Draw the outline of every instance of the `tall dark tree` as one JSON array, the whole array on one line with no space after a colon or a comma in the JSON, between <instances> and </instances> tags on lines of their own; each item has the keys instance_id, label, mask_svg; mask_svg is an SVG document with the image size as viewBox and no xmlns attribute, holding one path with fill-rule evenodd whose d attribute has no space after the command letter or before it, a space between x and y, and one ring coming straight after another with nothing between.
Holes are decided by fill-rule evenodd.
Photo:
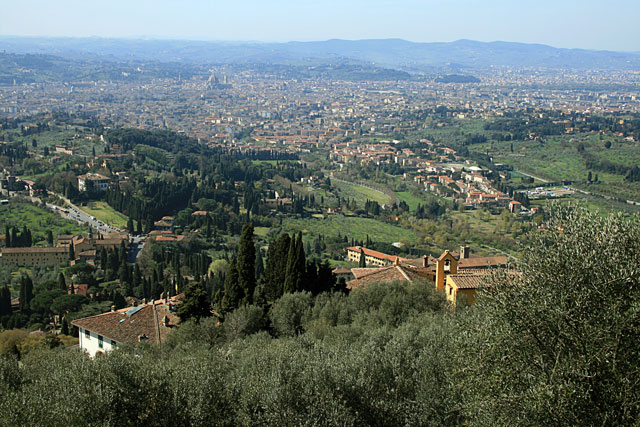
<instances>
[{"instance_id":1,"label":"tall dark tree","mask_svg":"<svg viewBox=\"0 0 640 427\"><path fill-rule=\"evenodd\" d=\"M284 285L284 292L288 293L300 291L303 287L306 269L306 262L301 232L299 232L297 238L292 238L287 259L286 275Z\"/></svg>"},{"instance_id":2,"label":"tall dark tree","mask_svg":"<svg viewBox=\"0 0 640 427\"><path fill-rule=\"evenodd\" d=\"M51 230L48 230L47 233L47 242L49 245L49 246L53 247L54 243L54 239L53 234Z\"/></svg>"},{"instance_id":3,"label":"tall dark tree","mask_svg":"<svg viewBox=\"0 0 640 427\"><path fill-rule=\"evenodd\" d=\"M108 257L106 249L103 247L102 247L99 254L100 258L99 257L100 267L102 270L106 270L108 264L107 263Z\"/></svg>"},{"instance_id":4,"label":"tall dark tree","mask_svg":"<svg viewBox=\"0 0 640 427\"><path fill-rule=\"evenodd\" d=\"M33 291L33 283L31 278L27 275L21 277L21 283L19 299L20 300L19 305L20 311L23 313L30 313L30 303L34 296Z\"/></svg>"},{"instance_id":5,"label":"tall dark tree","mask_svg":"<svg viewBox=\"0 0 640 427\"><path fill-rule=\"evenodd\" d=\"M7 285L4 285L0 290L0 319L5 316L11 315L11 293Z\"/></svg>"},{"instance_id":6,"label":"tall dark tree","mask_svg":"<svg viewBox=\"0 0 640 427\"><path fill-rule=\"evenodd\" d=\"M243 227L238 250L237 267L238 277L238 285L242 288L244 295L242 303L251 304L256 285L255 270L256 253L255 252L255 245L253 241L253 225L249 224L243 225Z\"/></svg>"},{"instance_id":7,"label":"tall dark tree","mask_svg":"<svg viewBox=\"0 0 640 427\"><path fill-rule=\"evenodd\" d=\"M256 247L255 274L256 279L257 281L261 279L263 275L265 270L264 263L262 255L262 253L259 247Z\"/></svg>"},{"instance_id":8,"label":"tall dark tree","mask_svg":"<svg viewBox=\"0 0 640 427\"><path fill-rule=\"evenodd\" d=\"M58 276L58 288L62 290L66 291L68 290L65 277L63 273L61 271Z\"/></svg>"},{"instance_id":9,"label":"tall dark tree","mask_svg":"<svg viewBox=\"0 0 640 427\"><path fill-rule=\"evenodd\" d=\"M75 254L74 247L73 243L70 243L69 246L68 257L70 261L76 260L75 259Z\"/></svg>"},{"instance_id":10,"label":"tall dark tree","mask_svg":"<svg viewBox=\"0 0 640 427\"><path fill-rule=\"evenodd\" d=\"M184 289L184 296L178 305L176 311L182 322L193 318L197 323L202 318L209 317L212 315L209 295L199 282L192 282Z\"/></svg>"},{"instance_id":11,"label":"tall dark tree","mask_svg":"<svg viewBox=\"0 0 640 427\"><path fill-rule=\"evenodd\" d=\"M361 268L366 268L366 257L363 249L360 250L360 255L358 267Z\"/></svg>"},{"instance_id":12,"label":"tall dark tree","mask_svg":"<svg viewBox=\"0 0 640 427\"><path fill-rule=\"evenodd\" d=\"M240 287L238 282L239 278L237 267L237 263L235 259L233 259L227 270L224 285L224 294L222 302L222 312L230 312L237 308L244 297L243 288Z\"/></svg>"},{"instance_id":13,"label":"tall dark tree","mask_svg":"<svg viewBox=\"0 0 640 427\"><path fill-rule=\"evenodd\" d=\"M267 260L265 272L265 296L268 301L274 301L282 295L286 275L287 261L289 248L291 244L291 238L287 233L281 235L269 245L267 256Z\"/></svg>"}]
</instances>

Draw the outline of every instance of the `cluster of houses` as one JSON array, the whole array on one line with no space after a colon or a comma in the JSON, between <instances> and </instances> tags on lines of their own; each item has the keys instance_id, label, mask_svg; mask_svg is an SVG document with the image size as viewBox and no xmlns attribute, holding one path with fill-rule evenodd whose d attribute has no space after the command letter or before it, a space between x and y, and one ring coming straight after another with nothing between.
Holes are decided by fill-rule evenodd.
<instances>
[{"instance_id":1,"label":"cluster of houses","mask_svg":"<svg viewBox=\"0 0 640 427\"><path fill-rule=\"evenodd\" d=\"M450 148L437 146L432 142L423 138L420 142L426 144L429 148L425 151L430 157L438 160L428 160L417 155L410 148L397 148L393 145L399 141L374 144L370 143L348 142L333 144L330 153L330 158L336 163L357 163L362 165L371 164L397 164L406 169L411 168L411 177L405 172L404 179L412 179L427 191L442 196L452 196L467 209L488 208L503 208L508 209L513 213L519 213L524 210L522 204L494 187L493 183L484 174L480 167L467 164L456 164L452 162L458 158L456 151ZM452 178L457 172L461 174L459 179ZM506 179L506 175L501 172L501 178Z\"/></svg>"},{"instance_id":2,"label":"cluster of houses","mask_svg":"<svg viewBox=\"0 0 640 427\"><path fill-rule=\"evenodd\" d=\"M468 305L474 302L476 290L483 286L487 273L493 268L506 268L508 259L504 256L484 257L471 254L468 246L462 246L458 252L445 251L439 258L426 257L411 259L394 256L359 246L347 247L347 260L358 263L363 255L369 267L347 269L343 268L334 270L334 275L347 278L347 288L353 289L377 282L401 281L410 282L425 280L433 280L437 289L445 292L448 301L454 306L463 294ZM71 323L79 329L79 348L93 357L118 347L123 344L133 344L142 342L155 343L162 343L180 321L175 311L182 295L170 298L163 294L159 300L145 301L138 305L117 310L113 306L110 312L75 320ZM82 293L82 289L74 290L74 292Z\"/></svg>"},{"instance_id":3,"label":"cluster of houses","mask_svg":"<svg viewBox=\"0 0 640 427\"><path fill-rule=\"evenodd\" d=\"M348 289L353 289L373 283L395 281L411 282L425 280L430 280L434 282L437 289L445 292L448 301L455 306L459 295L465 295L468 304L472 304L475 299L476 290L484 285L485 276L493 269L507 267L507 256L494 256L488 257L472 254L468 246L462 246L458 252L446 250L439 258L428 256L415 259L409 259L387 254L359 246L347 247L346 260L358 263L364 255L367 268L340 268L333 270L334 275L345 278Z\"/></svg>"},{"instance_id":4,"label":"cluster of houses","mask_svg":"<svg viewBox=\"0 0 640 427\"><path fill-rule=\"evenodd\" d=\"M72 265L80 262L94 265L102 249L111 250L123 246L127 247L130 239L126 233L114 233L95 238L91 236L75 235L58 235L56 247L26 247L2 248L0 252L0 264L7 266L42 267L65 265ZM70 247L73 247L73 257L70 257Z\"/></svg>"}]
</instances>

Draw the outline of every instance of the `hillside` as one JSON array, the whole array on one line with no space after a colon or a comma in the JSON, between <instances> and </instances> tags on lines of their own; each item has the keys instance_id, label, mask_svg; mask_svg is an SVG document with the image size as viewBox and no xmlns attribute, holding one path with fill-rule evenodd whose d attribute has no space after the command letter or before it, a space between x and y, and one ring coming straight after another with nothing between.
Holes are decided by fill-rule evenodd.
<instances>
[{"instance_id":1,"label":"hillside","mask_svg":"<svg viewBox=\"0 0 640 427\"><path fill-rule=\"evenodd\" d=\"M275 43L129 39L79 38L35 38L0 36L0 49L14 53L46 53L73 59L130 60L151 60L167 62L256 63L307 64L313 62L327 62L348 59L396 68L409 68L417 70L433 67L452 66L482 68L492 66L534 67L619 70L640 69L640 53L632 53L576 49L564 49L538 44L530 44L499 41L487 42L460 40L449 42L419 43L398 39L345 40L336 39L324 41Z\"/></svg>"}]
</instances>

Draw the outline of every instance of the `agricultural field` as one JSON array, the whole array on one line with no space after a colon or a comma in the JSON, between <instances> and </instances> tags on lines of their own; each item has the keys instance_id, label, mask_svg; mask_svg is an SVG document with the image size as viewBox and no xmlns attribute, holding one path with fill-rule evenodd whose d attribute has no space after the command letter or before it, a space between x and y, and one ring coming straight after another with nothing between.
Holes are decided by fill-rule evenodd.
<instances>
[{"instance_id":1,"label":"agricultural field","mask_svg":"<svg viewBox=\"0 0 640 427\"><path fill-rule=\"evenodd\" d=\"M410 244L415 243L417 239L416 235L412 230L370 218L349 217L340 215L332 215L324 218L325 219L315 217L298 219L294 218L288 218L284 220L283 227L286 231L295 232L301 231L305 234L310 233L316 235L321 235L328 237L347 236L349 239L364 240L369 236L376 241L387 243L392 243L400 241L406 242Z\"/></svg>"},{"instance_id":2,"label":"agricultural field","mask_svg":"<svg viewBox=\"0 0 640 427\"><path fill-rule=\"evenodd\" d=\"M583 134L579 135L566 135L550 137L542 143L538 141L513 141L513 152L511 152L511 142L493 142L470 147L474 151L487 152L498 162L511 165L516 169L551 181L572 180L575 186L592 193L618 197L625 199L640 201L640 182L628 182L624 180L624 176L597 170L588 170L585 161L578 151L578 147L581 143L586 153L591 156L597 161L607 161L626 166L634 166L640 158L640 143L623 140L617 137L605 135L602 140L598 134ZM586 181L590 172L592 177L592 183ZM609 148L604 148L607 141L611 144Z\"/></svg>"},{"instance_id":3,"label":"agricultural field","mask_svg":"<svg viewBox=\"0 0 640 427\"><path fill-rule=\"evenodd\" d=\"M357 184L344 181L334 178L331 182L335 190L334 193L344 199L354 199L359 206L363 206L368 201L375 201L382 205L383 204L389 204L393 201L389 196L381 191L372 188Z\"/></svg>"},{"instance_id":4,"label":"agricultural field","mask_svg":"<svg viewBox=\"0 0 640 427\"><path fill-rule=\"evenodd\" d=\"M25 144L30 151L42 154L45 147L48 147L51 154L55 154L55 145L63 145L69 148L76 148L80 150L78 154L87 156L92 154L92 149L95 149L97 155L103 153L105 144L100 141L88 128L81 126L59 125L39 133L30 135L22 135L19 129L10 129L0 132L3 138L11 142L19 142ZM33 140L36 140L36 147L33 147Z\"/></svg>"},{"instance_id":5,"label":"agricultural field","mask_svg":"<svg viewBox=\"0 0 640 427\"><path fill-rule=\"evenodd\" d=\"M126 229L127 227L128 217L121 213L115 210L105 202L99 201L94 202L90 202L85 206L80 207L82 210L107 224L117 228Z\"/></svg>"},{"instance_id":6,"label":"agricultural field","mask_svg":"<svg viewBox=\"0 0 640 427\"><path fill-rule=\"evenodd\" d=\"M468 211L451 211L437 220L419 220L411 224L419 238L419 245L436 257L447 249L452 250L462 245L469 245L474 253L484 255L490 255L505 254L516 255L518 250L517 241L529 230L533 228L535 224L518 218L503 209L498 215L486 210L479 209Z\"/></svg>"},{"instance_id":7,"label":"agricultural field","mask_svg":"<svg viewBox=\"0 0 640 427\"><path fill-rule=\"evenodd\" d=\"M404 201L409 207L411 211L415 211L419 203L420 204L424 204L425 200L412 194L411 192L407 191L403 191L401 192L393 192L398 200L399 201Z\"/></svg>"},{"instance_id":8,"label":"agricultural field","mask_svg":"<svg viewBox=\"0 0 640 427\"><path fill-rule=\"evenodd\" d=\"M4 233L5 227L17 227L20 231L24 225L31 231L34 244L39 241L38 246L46 246L46 239L47 231L51 230L55 239L57 235L66 234L75 234L86 233L87 229L74 222L65 219L47 209L32 204L26 201L20 201L12 198L8 205L0 205L0 232Z\"/></svg>"}]
</instances>

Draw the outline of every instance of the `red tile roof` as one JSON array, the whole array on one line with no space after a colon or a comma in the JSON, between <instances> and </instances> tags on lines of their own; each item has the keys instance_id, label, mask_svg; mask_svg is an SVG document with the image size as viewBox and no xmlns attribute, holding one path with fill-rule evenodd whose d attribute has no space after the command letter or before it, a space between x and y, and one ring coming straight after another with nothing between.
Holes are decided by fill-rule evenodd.
<instances>
[{"instance_id":1,"label":"red tile roof","mask_svg":"<svg viewBox=\"0 0 640 427\"><path fill-rule=\"evenodd\" d=\"M508 265L507 264L507 256L495 256L493 257L475 257L460 259L458 265L458 269L481 268L504 266Z\"/></svg>"},{"instance_id":2,"label":"red tile roof","mask_svg":"<svg viewBox=\"0 0 640 427\"><path fill-rule=\"evenodd\" d=\"M137 343L143 336L148 342L157 343L162 342L178 323L180 318L162 301L156 302L84 318L72 321L72 324L80 328L85 329L119 343ZM165 316L169 319L169 326L164 325L163 320Z\"/></svg>"},{"instance_id":3,"label":"red tile roof","mask_svg":"<svg viewBox=\"0 0 640 427\"><path fill-rule=\"evenodd\" d=\"M458 289L476 289L480 287L484 284L486 273L480 273L468 274L464 273L462 274L453 274L448 276L448 279L452 280L455 284Z\"/></svg>"},{"instance_id":4,"label":"red tile roof","mask_svg":"<svg viewBox=\"0 0 640 427\"><path fill-rule=\"evenodd\" d=\"M347 288L354 289L361 286L379 282L404 281L412 282L422 280L424 280L429 277L426 269L417 268L407 264L396 264L382 268L364 269L360 268L351 270L357 278L347 282ZM354 270L358 270L357 275ZM369 270L368 273L363 270Z\"/></svg>"},{"instance_id":5,"label":"red tile roof","mask_svg":"<svg viewBox=\"0 0 640 427\"><path fill-rule=\"evenodd\" d=\"M398 258L400 261L404 261L407 259L398 256L386 254L378 251L373 250L359 246L353 246L346 249L356 252L360 252L362 250L365 254L365 256L370 256L381 259L385 259L390 261L394 261Z\"/></svg>"}]
</instances>

